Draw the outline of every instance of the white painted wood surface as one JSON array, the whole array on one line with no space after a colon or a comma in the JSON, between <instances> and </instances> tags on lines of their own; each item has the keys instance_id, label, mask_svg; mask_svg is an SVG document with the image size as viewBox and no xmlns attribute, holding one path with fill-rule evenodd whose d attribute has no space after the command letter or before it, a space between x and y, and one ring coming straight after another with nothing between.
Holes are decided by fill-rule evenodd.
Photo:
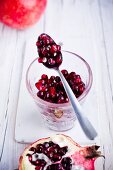
<instances>
[{"instance_id":1,"label":"white painted wood surface","mask_svg":"<svg viewBox=\"0 0 113 170\"><path fill-rule=\"evenodd\" d=\"M84 57L88 61L92 68L93 72L94 79L92 89L87 100L88 104L90 103L90 107L86 107L91 113L91 115L88 111L88 116L91 120L93 124L95 124L99 134L98 141L101 147L100 149L105 156L105 161L99 160L96 164L97 170L113 170L113 122L113 75L112 71L113 65L113 51L112 47L113 41L113 0L59 0L55 1L51 0L48 0L48 4L45 12L37 24L30 28L22 31L16 30L8 27L0 23L0 95L0 165L0 170L12 170L17 169L18 165L18 160L20 155L27 144L23 144L15 142L15 122L20 121L21 115L18 121L16 115L19 113L18 109L24 106L18 105L21 101L25 102L25 107L26 106L28 94L25 92L23 101L22 96L22 91L24 88L24 81L25 71L28 65L37 55L35 43L39 34L45 32L49 34L58 42L63 42L63 48L77 53Z\"/></svg>"}]
</instances>

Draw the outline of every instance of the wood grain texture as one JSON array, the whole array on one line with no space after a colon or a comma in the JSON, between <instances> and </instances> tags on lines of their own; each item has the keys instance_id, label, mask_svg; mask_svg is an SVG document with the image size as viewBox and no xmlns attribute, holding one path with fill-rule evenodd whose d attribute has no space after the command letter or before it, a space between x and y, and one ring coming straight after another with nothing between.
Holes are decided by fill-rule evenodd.
<instances>
[{"instance_id":1,"label":"wood grain texture","mask_svg":"<svg viewBox=\"0 0 113 170\"><path fill-rule=\"evenodd\" d=\"M23 73L27 66L37 55L35 43L39 34L45 32L49 34L58 42L62 42L63 44L62 48L65 49L70 50L79 54L85 58L88 61L92 68L94 77L93 88L95 87L94 92L92 88L93 96L96 98L92 98L93 102L90 107L96 107L97 113L97 117L93 124L96 120L98 122L98 126L99 140L101 146L101 150L105 157L105 162L101 159L97 162L98 166L98 170L113 170L113 160L112 162L113 154L113 122L113 70L112 72L113 64L113 50L112 46L113 42L113 0L85 0L87 1L79 0L59 0L55 1L51 0L48 0L47 8L43 16L37 24L30 28L22 31L16 30L8 27L0 23L0 75L1 79L0 84L0 170L12 170L17 169L18 165L18 160L20 155L27 144L21 144L16 142L14 137L16 114L18 110L18 103ZM91 57L88 57L90 53ZM89 117L92 115L88 115Z\"/></svg>"}]
</instances>

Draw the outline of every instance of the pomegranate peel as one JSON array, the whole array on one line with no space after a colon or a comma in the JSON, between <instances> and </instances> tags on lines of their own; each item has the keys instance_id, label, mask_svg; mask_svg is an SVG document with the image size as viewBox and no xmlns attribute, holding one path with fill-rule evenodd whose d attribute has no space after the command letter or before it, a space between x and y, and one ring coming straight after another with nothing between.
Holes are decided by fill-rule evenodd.
<instances>
[{"instance_id":1,"label":"pomegranate peel","mask_svg":"<svg viewBox=\"0 0 113 170\"><path fill-rule=\"evenodd\" d=\"M19 162L19 170L65 170L74 170L78 167L80 167L85 170L93 170L95 169L94 164L95 160L102 155L100 151L98 151L99 146L95 145L91 146L84 146L86 147L81 146L70 138L71 137L62 134L58 134L51 137L45 138L40 139L29 146L25 149L23 153L20 157Z\"/></svg>"}]
</instances>

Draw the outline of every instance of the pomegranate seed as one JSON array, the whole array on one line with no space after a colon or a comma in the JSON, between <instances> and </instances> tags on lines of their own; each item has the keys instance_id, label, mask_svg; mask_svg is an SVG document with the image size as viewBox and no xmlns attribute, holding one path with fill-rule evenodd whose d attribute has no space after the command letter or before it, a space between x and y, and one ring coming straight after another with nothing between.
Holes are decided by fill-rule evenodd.
<instances>
[{"instance_id":1,"label":"pomegranate seed","mask_svg":"<svg viewBox=\"0 0 113 170\"><path fill-rule=\"evenodd\" d=\"M55 80L58 84L61 80L59 76L56 76Z\"/></svg>"},{"instance_id":2,"label":"pomegranate seed","mask_svg":"<svg viewBox=\"0 0 113 170\"><path fill-rule=\"evenodd\" d=\"M48 166L47 169L48 170L62 170L62 165L58 163L57 164L53 164Z\"/></svg>"},{"instance_id":3,"label":"pomegranate seed","mask_svg":"<svg viewBox=\"0 0 113 170\"><path fill-rule=\"evenodd\" d=\"M55 144L54 143L53 148L55 148L59 149L61 147L57 144Z\"/></svg>"},{"instance_id":4,"label":"pomegranate seed","mask_svg":"<svg viewBox=\"0 0 113 170\"><path fill-rule=\"evenodd\" d=\"M59 54L56 59L57 66L58 64L59 66L62 62L62 54Z\"/></svg>"},{"instance_id":5,"label":"pomegranate seed","mask_svg":"<svg viewBox=\"0 0 113 170\"><path fill-rule=\"evenodd\" d=\"M49 145L52 146L55 144L51 141L49 141Z\"/></svg>"},{"instance_id":6,"label":"pomegranate seed","mask_svg":"<svg viewBox=\"0 0 113 170\"><path fill-rule=\"evenodd\" d=\"M71 80L68 80L68 84L69 83L71 87L76 84L74 83L73 79L69 79Z\"/></svg>"},{"instance_id":7,"label":"pomegranate seed","mask_svg":"<svg viewBox=\"0 0 113 170\"><path fill-rule=\"evenodd\" d=\"M44 142L43 145L46 149L47 148L50 146L49 143L50 142Z\"/></svg>"},{"instance_id":8,"label":"pomegranate seed","mask_svg":"<svg viewBox=\"0 0 113 170\"><path fill-rule=\"evenodd\" d=\"M43 32L39 37L39 39L44 39L46 36L45 32L44 34Z\"/></svg>"},{"instance_id":9,"label":"pomegranate seed","mask_svg":"<svg viewBox=\"0 0 113 170\"><path fill-rule=\"evenodd\" d=\"M72 88L73 91L78 94L79 89L78 85L73 85Z\"/></svg>"},{"instance_id":10,"label":"pomegranate seed","mask_svg":"<svg viewBox=\"0 0 113 170\"><path fill-rule=\"evenodd\" d=\"M43 150L44 148L42 144L38 144L36 147L36 152L39 153L43 153Z\"/></svg>"},{"instance_id":11,"label":"pomegranate seed","mask_svg":"<svg viewBox=\"0 0 113 170\"><path fill-rule=\"evenodd\" d=\"M50 51L53 55L54 52L57 52L57 45L55 44L54 43L51 47Z\"/></svg>"},{"instance_id":12,"label":"pomegranate seed","mask_svg":"<svg viewBox=\"0 0 113 170\"><path fill-rule=\"evenodd\" d=\"M45 99L44 97L45 100L50 99L50 93L48 92L45 93Z\"/></svg>"},{"instance_id":13,"label":"pomegranate seed","mask_svg":"<svg viewBox=\"0 0 113 170\"><path fill-rule=\"evenodd\" d=\"M48 64L50 65L54 65L55 64L55 60L51 58L49 59L48 60Z\"/></svg>"},{"instance_id":14,"label":"pomegranate seed","mask_svg":"<svg viewBox=\"0 0 113 170\"><path fill-rule=\"evenodd\" d=\"M28 150L31 151L36 152L36 148L32 147Z\"/></svg>"},{"instance_id":15,"label":"pomegranate seed","mask_svg":"<svg viewBox=\"0 0 113 170\"><path fill-rule=\"evenodd\" d=\"M81 79L80 75L76 75L76 77L74 81L77 85L78 84L81 83Z\"/></svg>"},{"instance_id":16,"label":"pomegranate seed","mask_svg":"<svg viewBox=\"0 0 113 170\"><path fill-rule=\"evenodd\" d=\"M63 158L58 154L54 154L52 158L51 159L52 162L56 162L61 160Z\"/></svg>"},{"instance_id":17,"label":"pomegranate seed","mask_svg":"<svg viewBox=\"0 0 113 170\"><path fill-rule=\"evenodd\" d=\"M69 75L70 78L73 78L77 75L76 74L75 72L71 72Z\"/></svg>"},{"instance_id":18,"label":"pomegranate seed","mask_svg":"<svg viewBox=\"0 0 113 170\"><path fill-rule=\"evenodd\" d=\"M43 168L46 164L46 161L43 159L40 160L40 164Z\"/></svg>"},{"instance_id":19,"label":"pomegranate seed","mask_svg":"<svg viewBox=\"0 0 113 170\"><path fill-rule=\"evenodd\" d=\"M78 87L79 89L79 93L82 94L85 89L84 85L82 84L81 83Z\"/></svg>"},{"instance_id":20,"label":"pomegranate seed","mask_svg":"<svg viewBox=\"0 0 113 170\"><path fill-rule=\"evenodd\" d=\"M50 159L53 158L54 152L50 151L46 153L48 154L47 155Z\"/></svg>"},{"instance_id":21,"label":"pomegranate seed","mask_svg":"<svg viewBox=\"0 0 113 170\"><path fill-rule=\"evenodd\" d=\"M38 90L42 90L40 88L42 84L40 83L42 82L37 82L35 85Z\"/></svg>"},{"instance_id":22,"label":"pomegranate seed","mask_svg":"<svg viewBox=\"0 0 113 170\"><path fill-rule=\"evenodd\" d=\"M66 146L61 148L60 148L58 152L61 156L65 155L68 150L68 147Z\"/></svg>"},{"instance_id":23,"label":"pomegranate seed","mask_svg":"<svg viewBox=\"0 0 113 170\"><path fill-rule=\"evenodd\" d=\"M50 82L56 81L54 80L56 79L55 76L51 76L50 78Z\"/></svg>"},{"instance_id":24,"label":"pomegranate seed","mask_svg":"<svg viewBox=\"0 0 113 170\"><path fill-rule=\"evenodd\" d=\"M40 81L35 84L35 86L36 86L38 90L45 91L45 90L47 86L48 85L46 85L44 80L43 79L41 83Z\"/></svg>"},{"instance_id":25,"label":"pomegranate seed","mask_svg":"<svg viewBox=\"0 0 113 170\"><path fill-rule=\"evenodd\" d=\"M37 167L36 165L35 170L43 170L45 168L38 166Z\"/></svg>"},{"instance_id":26,"label":"pomegranate seed","mask_svg":"<svg viewBox=\"0 0 113 170\"><path fill-rule=\"evenodd\" d=\"M63 95L60 95L58 101L58 103L64 103L65 101L65 99Z\"/></svg>"},{"instance_id":27,"label":"pomegranate seed","mask_svg":"<svg viewBox=\"0 0 113 170\"><path fill-rule=\"evenodd\" d=\"M32 159L32 155L30 154L25 155L28 156L28 159L31 163Z\"/></svg>"},{"instance_id":28,"label":"pomegranate seed","mask_svg":"<svg viewBox=\"0 0 113 170\"><path fill-rule=\"evenodd\" d=\"M41 63L43 63L43 58L38 58L38 62Z\"/></svg>"},{"instance_id":29,"label":"pomegranate seed","mask_svg":"<svg viewBox=\"0 0 113 170\"><path fill-rule=\"evenodd\" d=\"M38 91L37 96L41 98L42 100L44 97L44 92L42 91Z\"/></svg>"},{"instance_id":30,"label":"pomegranate seed","mask_svg":"<svg viewBox=\"0 0 113 170\"><path fill-rule=\"evenodd\" d=\"M72 168L72 159L68 157L64 157L61 162L62 165L64 169L66 169L71 170Z\"/></svg>"},{"instance_id":31,"label":"pomegranate seed","mask_svg":"<svg viewBox=\"0 0 113 170\"><path fill-rule=\"evenodd\" d=\"M45 74L44 73L41 77L41 79L43 79L47 81L48 80L48 76Z\"/></svg>"},{"instance_id":32,"label":"pomegranate seed","mask_svg":"<svg viewBox=\"0 0 113 170\"><path fill-rule=\"evenodd\" d=\"M57 50L60 51L61 51L61 46L59 45L57 45Z\"/></svg>"},{"instance_id":33,"label":"pomegranate seed","mask_svg":"<svg viewBox=\"0 0 113 170\"><path fill-rule=\"evenodd\" d=\"M65 102L69 102L68 96L67 98L66 96Z\"/></svg>"},{"instance_id":34,"label":"pomegranate seed","mask_svg":"<svg viewBox=\"0 0 113 170\"><path fill-rule=\"evenodd\" d=\"M32 164L37 165L41 164L39 163L41 162L37 159L36 161L32 161Z\"/></svg>"},{"instance_id":35,"label":"pomegranate seed","mask_svg":"<svg viewBox=\"0 0 113 170\"><path fill-rule=\"evenodd\" d=\"M45 45L48 45L49 43L49 39L45 38L43 41Z\"/></svg>"},{"instance_id":36,"label":"pomegranate seed","mask_svg":"<svg viewBox=\"0 0 113 170\"><path fill-rule=\"evenodd\" d=\"M41 55L46 56L48 54L48 50L45 48L43 48L41 52Z\"/></svg>"},{"instance_id":37,"label":"pomegranate seed","mask_svg":"<svg viewBox=\"0 0 113 170\"><path fill-rule=\"evenodd\" d=\"M40 47L41 45L39 41L37 41L36 44L36 46Z\"/></svg>"},{"instance_id":38,"label":"pomegranate seed","mask_svg":"<svg viewBox=\"0 0 113 170\"><path fill-rule=\"evenodd\" d=\"M49 90L50 94L53 98L54 95L55 97L56 91L55 87L50 87Z\"/></svg>"},{"instance_id":39,"label":"pomegranate seed","mask_svg":"<svg viewBox=\"0 0 113 170\"><path fill-rule=\"evenodd\" d=\"M61 71L64 76L64 77L68 76L68 71L66 70L61 70Z\"/></svg>"}]
</instances>

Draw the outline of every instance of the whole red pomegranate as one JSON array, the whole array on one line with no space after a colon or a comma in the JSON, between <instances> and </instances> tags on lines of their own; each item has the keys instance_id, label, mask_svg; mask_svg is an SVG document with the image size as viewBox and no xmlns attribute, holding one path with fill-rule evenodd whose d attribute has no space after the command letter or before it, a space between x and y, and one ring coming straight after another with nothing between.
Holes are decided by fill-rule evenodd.
<instances>
[{"instance_id":1,"label":"whole red pomegranate","mask_svg":"<svg viewBox=\"0 0 113 170\"><path fill-rule=\"evenodd\" d=\"M23 29L28 27L32 25L37 22L40 17L44 11L45 8L47 3L47 0L0 0L0 21L8 25L9 26L19 29Z\"/></svg>"},{"instance_id":2,"label":"whole red pomegranate","mask_svg":"<svg viewBox=\"0 0 113 170\"><path fill-rule=\"evenodd\" d=\"M84 170L94 170L94 163L97 157L101 156L100 153L100 151L97 151L99 147L100 146L95 146L97 145L83 147L78 144L69 137L61 134L50 137L41 139L40 139L26 148L20 158L19 163L19 170L73 170L77 169Z\"/></svg>"}]
</instances>

